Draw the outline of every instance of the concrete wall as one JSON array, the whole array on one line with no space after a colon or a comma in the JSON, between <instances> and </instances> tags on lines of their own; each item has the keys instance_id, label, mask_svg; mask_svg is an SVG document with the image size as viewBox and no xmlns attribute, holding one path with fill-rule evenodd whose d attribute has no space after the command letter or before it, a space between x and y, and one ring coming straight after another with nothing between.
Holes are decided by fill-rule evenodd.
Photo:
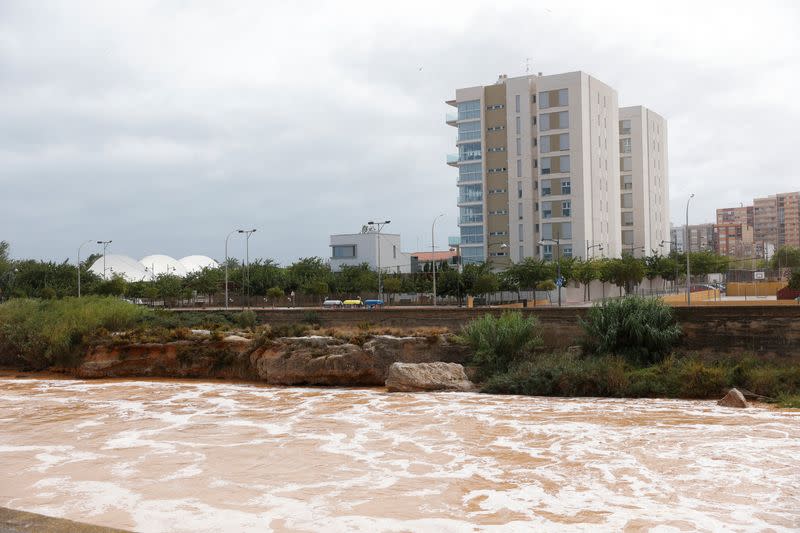
<instances>
[{"instance_id":1,"label":"concrete wall","mask_svg":"<svg viewBox=\"0 0 800 533\"><path fill-rule=\"evenodd\" d=\"M714 354L750 354L758 356L800 358L800 306L754 306L745 307L678 307L676 311L679 322L685 333L681 347L686 350ZM367 323L378 325L410 328L431 326L444 327L457 331L466 323L487 313L498 315L506 310L480 308L474 309L431 308L427 309L341 310L319 310L314 312L322 326L354 326ZM561 348L578 344L582 332L577 319L586 315L588 308L527 308L520 311L538 317L544 328L544 341L549 348ZM261 322L277 324L300 322L306 318L308 310L256 310Z\"/></svg>"}]
</instances>

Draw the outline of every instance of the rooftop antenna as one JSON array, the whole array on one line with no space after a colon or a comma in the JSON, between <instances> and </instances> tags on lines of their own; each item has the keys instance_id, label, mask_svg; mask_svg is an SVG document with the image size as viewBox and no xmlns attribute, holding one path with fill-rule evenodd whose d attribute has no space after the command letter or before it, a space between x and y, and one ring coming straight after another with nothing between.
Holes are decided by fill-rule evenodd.
<instances>
[{"instance_id":1,"label":"rooftop antenna","mask_svg":"<svg viewBox=\"0 0 800 533\"><path fill-rule=\"evenodd\" d=\"M528 57L526 57L525 59L526 71L525 69L526 74L529 74L530 72L530 62L532 58Z\"/></svg>"}]
</instances>

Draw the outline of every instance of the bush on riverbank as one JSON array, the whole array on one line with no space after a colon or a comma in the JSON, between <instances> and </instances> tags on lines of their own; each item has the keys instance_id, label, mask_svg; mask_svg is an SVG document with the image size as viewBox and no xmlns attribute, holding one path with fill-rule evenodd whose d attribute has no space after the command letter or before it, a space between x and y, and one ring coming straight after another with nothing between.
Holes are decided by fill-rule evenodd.
<instances>
[{"instance_id":1,"label":"bush on riverbank","mask_svg":"<svg viewBox=\"0 0 800 533\"><path fill-rule=\"evenodd\" d=\"M505 312L499 318L488 314L467 324L461 331L460 340L472 348L473 352L471 363L478 368L478 379L485 379L496 374L508 371L512 364L519 362L529 356L534 348L542 345L541 330L537 319L533 316L527 317L518 312Z\"/></svg>"},{"instance_id":2,"label":"bush on riverbank","mask_svg":"<svg viewBox=\"0 0 800 533\"><path fill-rule=\"evenodd\" d=\"M116 298L91 296L82 298L67 298L60 300L15 299L0 305L0 363L38 370L53 366L72 366L81 355L79 348L84 344L85 338L103 330L113 332L124 330L142 321L151 311Z\"/></svg>"},{"instance_id":3,"label":"bush on riverbank","mask_svg":"<svg viewBox=\"0 0 800 533\"><path fill-rule=\"evenodd\" d=\"M622 356L631 362L646 364L656 363L669 354L680 338L681 330L676 321L672 307L657 298L628 297L610 300L593 306L589 311L586 318L578 320L586 333L581 343L584 349L588 354Z\"/></svg>"},{"instance_id":4,"label":"bush on riverbank","mask_svg":"<svg viewBox=\"0 0 800 533\"><path fill-rule=\"evenodd\" d=\"M669 356L658 363L646 366L636 366L619 357L612 356L588 357L560 353L544 355L514 365L510 371L494 375L484 383L483 392L502 394L516 394L550 396L664 397L681 398L718 398L727 388L738 387L775 400L780 400L791 395L800 395L800 367L792 364L746 358L729 358L706 362L698 358Z\"/></svg>"}]
</instances>

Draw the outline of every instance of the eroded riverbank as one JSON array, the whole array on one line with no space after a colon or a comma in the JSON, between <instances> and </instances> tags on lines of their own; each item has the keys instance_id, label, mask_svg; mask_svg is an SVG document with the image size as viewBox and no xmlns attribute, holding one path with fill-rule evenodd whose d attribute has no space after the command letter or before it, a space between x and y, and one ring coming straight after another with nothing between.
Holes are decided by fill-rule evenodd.
<instances>
[{"instance_id":1,"label":"eroded riverbank","mask_svg":"<svg viewBox=\"0 0 800 533\"><path fill-rule=\"evenodd\" d=\"M797 474L800 467L800 413L756 408L745 411L723 409L708 401L587 399L565 399L467 394L387 394L375 389L329 389L283 388L239 384L148 381L76 381L37 379L1 379L0 388L0 470L3 476L0 505L104 525L141 531L295 530L334 531L521 529L558 530L568 525L609 531L666 525L690 530L794 530L800 525Z\"/></svg>"}]
</instances>

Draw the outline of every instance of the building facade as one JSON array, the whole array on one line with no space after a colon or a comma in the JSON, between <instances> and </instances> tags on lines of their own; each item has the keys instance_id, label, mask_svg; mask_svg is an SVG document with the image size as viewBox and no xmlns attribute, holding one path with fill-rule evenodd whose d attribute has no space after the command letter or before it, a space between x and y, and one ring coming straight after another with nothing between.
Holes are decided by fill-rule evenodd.
<instances>
[{"instance_id":1,"label":"building facade","mask_svg":"<svg viewBox=\"0 0 800 533\"><path fill-rule=\"evenodd\" d=\"M739 207L717 209L716 215L715 235L717 247L716 252L721 255L742 258L755 257L754 234L754 206L741 206Z\"/></svg>"},{"instance_id":2,"label":"building facade","mask_svg":"<svg viewBox=\"0 0 800 533\"><path fill-rule=\"evenodd\" d=\"M620 196L621 246L623 252L638 256L651 254L655 249L665 254L670 252L670 227L668 207L669 192L667 150L667 124L664 118L643 106L619 108Z\"/></svg>"},{"instance_id":3,"label":"building facade","mask_svg":"<svg viewBox=\"0 0 800 533\"><path fill-rule=\"evenodd\" d=\"M644 108L631 108L631 121L642 118L627 136L631 145L631 153L625 160L630 167L628 174L620 173L620 119L616 90L582 71L546 76L534 75L511 78L502 75L493 85L457 89L455 98L447 103L457 108L457 114L448 116L447 123L458 128L457 154L448 155L448 164L458 168L458 197L461 257L464 264L487 261L499 268L527 257L541 258L619 256L622 251L621 201L630 201L631 205L647 202L647 207L628 209L639 213L642 245L668 235L666 125L662 118ZM620 188L626 177L636 181L628 196L621 196ZM651 127L657 139L655 146L649 142ZM659 224L657 229L650 228L652 220Z\"/></svg>"},{"instance_id":4,"label":"building facade","mask_svg":"<svg viewBox=\"0 0 800 533\"><path fill-rule=\"evenodd\" d=\"M760 257L766 257L771 249L776 250L784 246L800 247L800 191L773 195L763 198L755 198L753 207L754 215L754 235L756 254Z\"/></svg>"},{"instance_id":5,"label":"building facade","mask_svg":"<svg viewBox=\"0 0 800 533\"><path fill-rule=\"evenodd\" d=\"M369 226L365 226L360 233L352 234L339 234L330 236L330 246L331 250L330 263L332 272L339 272L344 265L355 266L366 263L374 270L379 270L384 273L409 273L411 269L411 263L410 254L401 251L401 240L399 234L381 233L375 231Z\"/></svg>"},{"instance_id":6,"label":"building facade","mask_svg":"<svg viewBox=\"0 0 800 533\"><path fill-rule=\"evenodd\" d=\"M706 251L715 252L717 248L715 237L715 224L711 223L704 223L706 224L688 225L688 245L686 241L686 226L671 227L671 238L670 240L677 243L676 250L679 252L685 252L687 248L692 252L697 252Z\"/></svg>"}]
</instances>

